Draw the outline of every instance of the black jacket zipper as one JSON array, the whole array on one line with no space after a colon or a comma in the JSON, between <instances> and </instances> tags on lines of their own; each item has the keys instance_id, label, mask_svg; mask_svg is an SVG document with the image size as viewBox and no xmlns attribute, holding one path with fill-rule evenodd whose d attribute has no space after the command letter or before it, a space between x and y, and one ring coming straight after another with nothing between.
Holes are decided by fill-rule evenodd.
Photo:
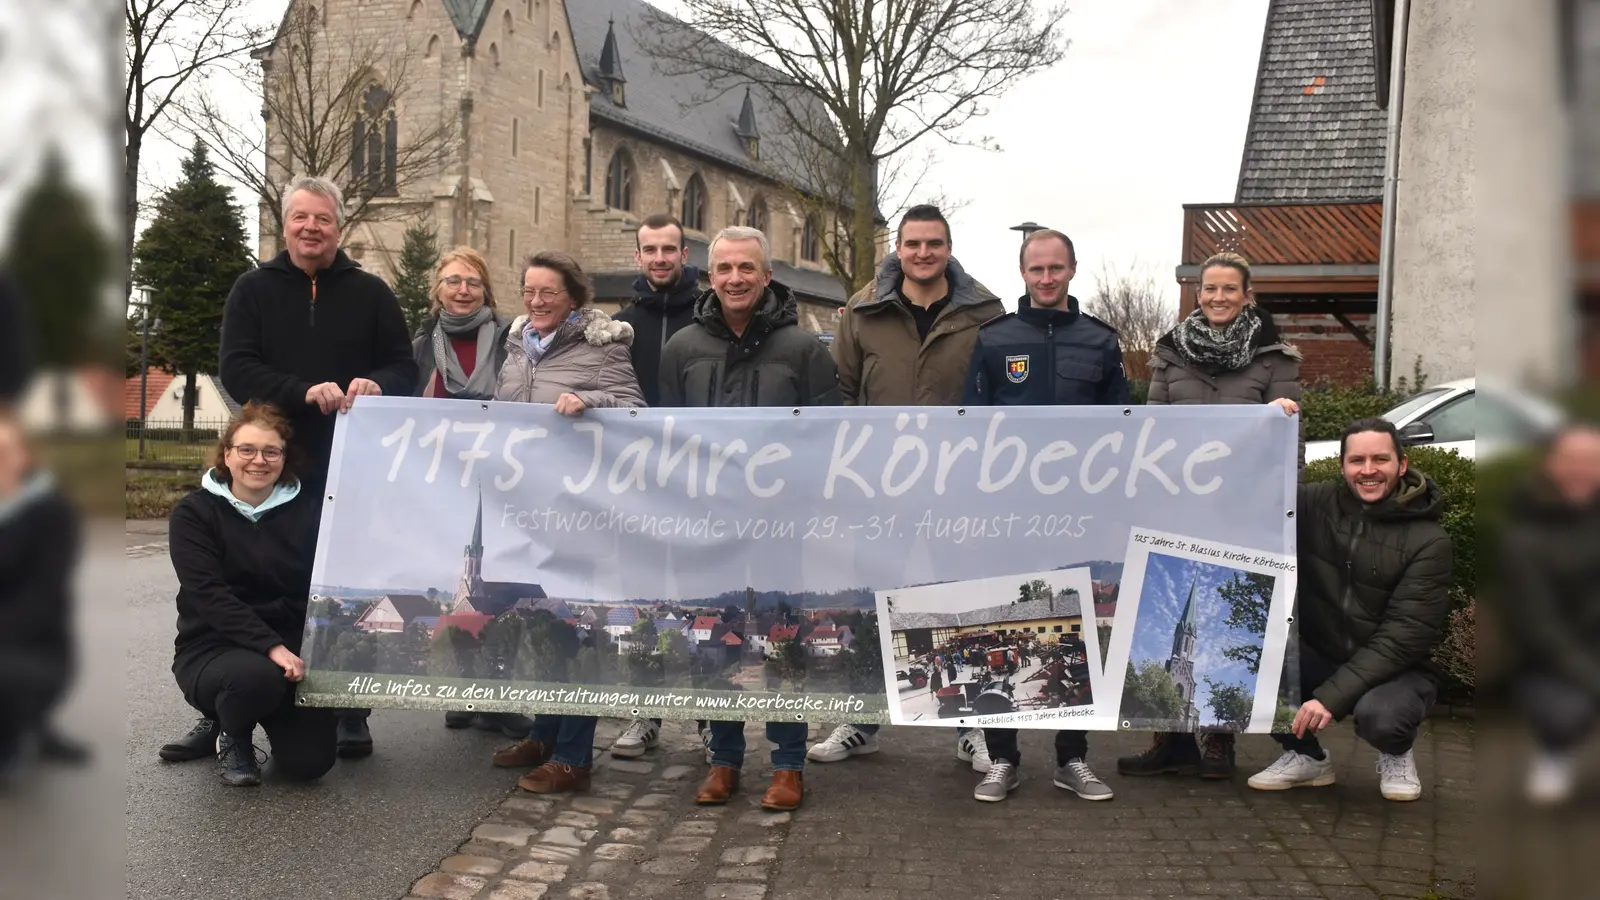
<instances>
[{"instance_id":1,"label":"black jacket zipper","mask_svg":"<svg viewBox=\"0 0 1600 900\"><path fill-rule=\"evenodd\" d=\"M315 325L315 309L317 297L317 279L314 275L310 277L311 285L311 296L309 321L310 327L314 329Z\"/></svg>"},{"instance_id":2,"label":"black jacket zipper","mask_svg":"<svg viewBox=\"0 0 1600 900\"><path fill-rule=\"evenodd\" d=\"M1047 342L1049 349L1049 367L1046 372L1051 388L1050 403L1059 402L1059 388L1056 363L1056 347L1053 337L1053 323L1047 323Z\"/></svg>"},{"instance_id":3,"label":"black jacket zipper","mask_svg":"<svg viewBox=\"0 0 1600 900\"><path fill-rule=\"evenodd\" d=\"M1354 554L1365 527L1365 520L1357 518L1348 544L1345 565L1345 583L1342 595L1341 607L1344 620L1345 653L1354 655L1355 647L1350 626L1352 619L1352 608L1354 597Z\"/></svg>"}]
</instances>

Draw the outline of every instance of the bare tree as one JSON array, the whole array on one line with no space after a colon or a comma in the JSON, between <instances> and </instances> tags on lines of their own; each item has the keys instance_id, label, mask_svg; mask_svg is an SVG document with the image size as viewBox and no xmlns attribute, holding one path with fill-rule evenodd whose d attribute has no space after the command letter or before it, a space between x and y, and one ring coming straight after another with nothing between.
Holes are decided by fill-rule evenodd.
<instances>
[{"instance_id":1,"label":"bare tree","mask_svg":"<svg viewBox=\"0 0 1600 900\"><path fill-rule=\"evenodd\" d=\"M246 11L250 0L125 0L125 93L124 260L130 260L139 208L141 156L146 136L174 110L183 94L204 72L242 61L244 54L261 43L265 29L250 23Z\"/></svg>"},{"instance_id":2,"label":"bare tree","mask_svg":"<svg viewBox=\"0 0 1600 900\"><path fill-rule=\"evenodd\" d=\"M243 119L208 92L200 92L181 109L185 126L210 147L218 168L251 190L271 218L271 232L281 237L283 192L293 179L306 174L328 178L340 186L346 197L346 227L403 213L381 200L406 196L417 183L438 177L456 153L459 119L443 114L430 120L411 109L403 122L397 115L416 88L407 64L418 56L409 45L392 46L378 39L327 40L312 5L293 4L267 57L264 53L257 83L262 102L260 119Z\"/></svg>"},{"instance_id":3,"label":"bare tree","mask_svg":"<svg viewBox=\"0 0 1600 900\"><path fill-rule=\"evenodd\" d=\"M928 134L954 142L994 146L987 138L965 138L963 127L986 112L984 101L995 98L1022 77L1053 65L1065 52L1059 29L1066 8L1023 0L681 0L687 25L653 10L633 37L665 74L699 74L706 82L699 103L750 85L759 89L779 120L783 134L769 164L779 179L799 187L801 195L848 217L828 261L852 289L871 282L882 189L879 163L896 158Z\"/></svg>"},{"instance_id":4,"label":"bare tree","mask_svg":"<svg viewBox=\"0 0 1600 900\"><path fill-rule=\"evenodd\" d=\"M1176 323L1176 311L1167 304L1154 272L1136 263L1124 269L1103 263L1095 278L1096 286L1085 304L1086 311L1109 324L1117 330L1129 379L1149 381L1149 362L1157 341Z\"/></svg>"}]
</instances>

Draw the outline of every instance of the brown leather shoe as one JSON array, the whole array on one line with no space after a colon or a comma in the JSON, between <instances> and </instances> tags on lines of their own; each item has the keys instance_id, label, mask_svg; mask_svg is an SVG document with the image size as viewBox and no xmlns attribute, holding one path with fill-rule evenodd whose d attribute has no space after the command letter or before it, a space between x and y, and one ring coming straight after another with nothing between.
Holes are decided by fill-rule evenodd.
<instances>
[{"instance_id":1,"label":"brown leather shoe","mask_svg":"<svg viewBox=\"0 0 1600 900\"><path fill-rule=\"evenodd\" d=\"M739 770L723 766L713 766L697 792L695 802L700 805L717 805L726 804L739 787L740 775Z\"/></svg>"},{"instance_id":2,"label":"brown leather shoe","mask_svg":"<svg viewBox=\"0 0 1600 900\"><path fill-rule=\"evenodd\" d=\"M545 763L538 768L519 779L518 785L522 790L535 793L546 794L586 791L590 786L590 769L551 761Z\"/></svg>"},{"instance_id":3,"label":"brown leather shoe","mask_svg":"<svg viewBox=\"0 0 1600 900\"><path fill-rule=\"evenodd\" d=\"M799 808L803 800L803 777L801 771L779 770L774 773L771 785L762 798L762 808L771 811L791 811Z\"/></svg>"},{"instance_id":4,"label":"brown leather shoe","mask_svg":"<svg viewBox=\"0 0 1600 900\"><path fill-rule=\"evenodd\" d=\"M525 739L494 753L492 758L494 766L509 768L534 768L542 765L550 759L554 749L537 740Z\"/></svg>"}]
</instances>

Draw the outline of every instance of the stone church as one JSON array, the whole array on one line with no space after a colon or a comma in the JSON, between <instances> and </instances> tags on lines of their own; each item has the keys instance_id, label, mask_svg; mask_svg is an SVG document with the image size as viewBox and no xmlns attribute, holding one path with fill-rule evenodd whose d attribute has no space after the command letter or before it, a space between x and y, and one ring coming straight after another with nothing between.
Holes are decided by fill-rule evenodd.
<instances>
[{"instance_id":1,"label":"stone church","mask_svg":"<svg viewBox=\"0 0 1600 900\"><path fill-rule=\"evenodd\" d=\"M847 293L823 260L822 243L834 231L833 213L806 212L760 158L762 137L778 130L778 117L746 90L705 101L701 77L663 75L636 43L652 9L642 0L290 0L313 4L310 14L326 42L379 40L405 57L406 89L400 100L368 105L352 154L373 173L393 172L395 154L417 123L455 116L459 140L435 176L377 190L375 214L346 232L344 246L367 270L393 281L406 227L421 219L435 229L441 249L469 244L488 258L498 307L506 313L521 312L516 290L522 257L542 249L560 249L574 255L595 280L598 306L613 312L632 297L636 224L647 215L667 211L685 223L691 264L705 267L709 238L726 225L752 225L766 232L773 247L775 278L796 291L803 328L830 334ZM281 242L269 213L262 211L261 253L269 257ZM257 55L266 69L290 62L277 43ZM282 143L268 120L269 156ZM276 177L298 176L277 162Z\"/></svg>"}]
</instances>

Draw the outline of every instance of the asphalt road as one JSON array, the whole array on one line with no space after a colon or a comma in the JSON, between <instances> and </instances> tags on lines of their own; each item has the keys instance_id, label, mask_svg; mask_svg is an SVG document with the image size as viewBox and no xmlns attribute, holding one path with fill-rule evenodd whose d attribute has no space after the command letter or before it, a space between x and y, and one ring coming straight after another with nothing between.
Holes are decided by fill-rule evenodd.
<instances>
[{"instance_id":1,"label":"asphalt road","mask_svg":"<svg viewBox=\"0 0 1600 900\"><path fill-rule=\"evenodd\" d=\"M315 898L366 900L404 897L409 885L465 840L473 827L514 788L515 773L492 768L488 756L507 739L493 733L445 730L440 713L379 710L371 718L376 753L365 760L342 761L322 780L305 786L268 779L258 788L228 788L216 778L211 760L166 764L155 755L162 743L187 731L197 716L184 702L170 675L176 582L163 549L130 549L123 565L126 649L126 897L130 900L265 900ZM164 535L128 535L128 546L164 541ZM268 747L263 731L256 731L257 746Z\"/></svg>"}]
</instances>

